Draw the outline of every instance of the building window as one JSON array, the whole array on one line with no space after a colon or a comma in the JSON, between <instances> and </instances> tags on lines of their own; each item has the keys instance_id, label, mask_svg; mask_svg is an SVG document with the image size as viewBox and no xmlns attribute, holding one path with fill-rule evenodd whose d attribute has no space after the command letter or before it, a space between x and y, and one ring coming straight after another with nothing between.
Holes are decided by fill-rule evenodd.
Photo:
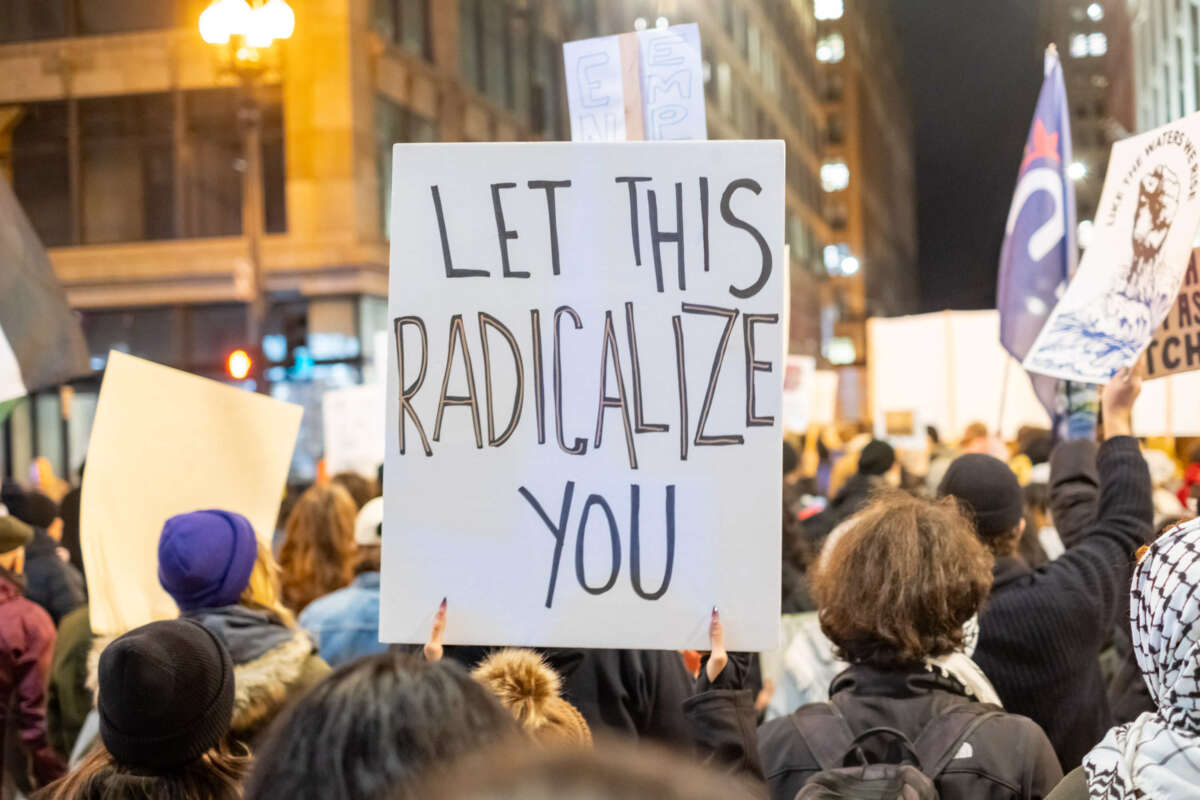
<instances>
[{"instance_id":1,"label":"building window","mask_svg":"<svg viewBox=\"0 0 1200 800\"><path fill-rule=\"evenodd\" d=\"M50 247L72 244L74 234L72 225L67 103L62 101L29 104L23 107L24 114L14 132L12 144L12 167L13 189L43 244Z\"/></svg>"},{"instance_id":2,"label":"building window","mask_svg":"<svg viewBox=\"0 0 1200 800\"><path fill-rule=\"evenodd\" d=\"M823 190L827 192L835 192L843 190L848 186L850 175L849 169L845 162L838 160L824 163L820 169L820 177Z\"/></svg>"},{"instance_id":3,"label":"building window","mask_svg":"<svg viewBox=\"0 0 1200 800\"><path fill-rule=\"evenodd\" d=\"M1069 50L1071 57L1078 58L1087 57L1089 48L1087 34L1078 33L1071 35L1070 39Z\"/></svg>"},{"instance_id":4,"label":"building window","mask_svg":"<svg viewBox=\"0 0 1200 800\"><path fill-rule=\"evenodd\" d=\"M822 37L818 40L816 48L816 56L817 60L823 63L836 63L841 61L844 57L844 41L841 33L833 33Z\"/></svg>"},{"instance_id":5,"label":"building window","mask_svg":"<svg viewBox=\"0 0 1200 800\"><path fill-rule=\"evenodd\" d=\"M843 0L814 0L814 17L818 20L836 20L842 18L844 11L844 5Z\"/></svg>"},{"instance_id":6,"label":"building window","mask_svg":"<svg viewBox=\"0 0 1200 800\"><path fill-rule=\"evenodd\" d=\"M102 97L26 105L13 137L13 188L45 245L56 246L237 235L242 231L243 151L237 116L242 100L238 89L219 88L181 92ZM262 162L264 182L264 222L269 234L286 231L283 113L279 87L263 87L258 97L262 116ZM76 184L72 185L70 163L79 163ZM73 113L79 121L74 131L69 123Z\"/></svg>"},{"instance_id":7,"label":"building window","mask_svg":"<svg viewBox=\"0 0 1200 800\"><path fill-rule=\"evenodd\" d=\"M1097 2L1093 2L1088 6L1086 11L1088 18L1095 22L1098 22L1104 19L1105 13L1102 5Z\"/></svg>"},{"instance_id":8,"label":"building window","mask_svg":"<svg viewBox=\"0 0 1200 800\"><path fill-rule=\"evenodd\" d=\"M1106 55L1107 49L1107 36L1102 32L1093 32L1088 37L1088 55L1096 57Z\"/></svg>"},{"instance_id":9,"label":"building window","mask_svg":"<svg viewBox=\"0 0 1200 800\"><path fill-rule=\"evenodd\" d=\"M187 24L185 4L172 0L31 0L3 0L0 4L0 43L40 40L44 39L166 29Z\"/></svg>"},{"instance_id":10,"label":"building window","mask_svg":"<svg viewBox=\"0 0 1200 800\"><path fill-rule=\"evenodd\" d=\"M433 59L429 26L429 0L373 0L373 21L375 29L386 42L427 60Z\"/></svg>"},{"instance_id":11,"label":"building window","mask_svg":"<svg viewBox=\"0 0 1200 800\"><path fill-rule=\"evenodd\" d=\"M459 0L459 62L461 76L470 85L479 90L483 90L482 62L481 53L482 43L479 0Z\"/></svg>"},{"instance_id":12,"label":"building window","mask_svg":"<svg viewBox=\"0 0 1200 800\"><path fill-rule=\"evenodd\" d=\"M852 364L856 361L857 355L853 339L843 336L833 336L824 343L824 356L831 364L838 365Z\"/></svg>"},{"instance_id":13,"label":"building window","mask_svg":"<svg viewBox=\"0 0 1200 800\"><path fill-rule=\"evenodd\" d=\"M175 180L173 136L173 97L163 93L85 99L79 101L81 152L80 168L82 217L81 235L83 244L96 244L173 238L175 231Z\"/></svg>"}]
</instances>

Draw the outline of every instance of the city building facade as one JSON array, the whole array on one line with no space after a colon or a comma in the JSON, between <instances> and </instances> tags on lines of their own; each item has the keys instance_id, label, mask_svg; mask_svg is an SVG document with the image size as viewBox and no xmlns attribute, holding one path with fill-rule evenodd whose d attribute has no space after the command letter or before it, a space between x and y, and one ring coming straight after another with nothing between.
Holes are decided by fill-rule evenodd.
<instances>
[{"instance_id":1,"label":"city building facade","mask_svg":"<svg viewBox=\"0 0 1200 800\"><path fill-rule=\"evenodd\" d=\"M1084 249L1089 242L1112 144L1137 129L1134 118L1129 19L1125 0L1056 0L1044 6L1042 21L1045 43L1053 42L1058 49L1070 108L1073 160L1067 170L1075 185L1078 245Z\"/></svg>"},{"instance_id":2,"label":"city building facade","mask_svg":"<svg viewBox=\"0 0 1200 800\"><path fill-rule=\"evenodd\" d=\"M881 4L870 0L819 0L814 4L818 23L817 57L820 64L821 90L826 119L826 138L820 178L826 196L825 215L832 235L823 252L823 262L831 279L824 288L822 355L833 364L864 365L867 356L866 320L873 316L893 316L915 312L918 306L914 129L901 55L893 23Z\"/></svg>"},{"instance_id":3,"label":"city building facade","mask_svg":"<svg viewBox=\"0 0 1200 800\"><path fill-rule=\"evenodd\" d=\"M272 394L307 408L293 471L309 479L321 454L320 396L328 389L375 379L375 334L387 328L388 194L393 142L568 139L561 48L563 41L669 22L699 22L703 43L710 138L782 138L787 144L787 238L791 255L791 352L819 354L841 325L860 322L869 307L849 298L863 278L838 277L852 289L829 290L829 246L845 241L862 262L861 274L891 281L894 240L909 252L916 226L892 216L911 212L911 144L872 151L896 109L883 103L900 92L869 81L875 22L864 12L846 18L864 32L851 38L844 97L862 98L836 139L852 172L853 192L873 171L908 188L857 200L833 214L820 180L830 141L831 103L818 43L823 0L469 0L289 0L296 18L293 36L270 47L270 61L252 83L242 83L200 35L197 22L209 0L10 0L0 12L0 164L47 249L70 302L81 317L96 375L76 383L70 415L58 393L42 393L15 411L3 430L8 472L20 472L35 454L50 457L60 475L75 471L84 454L100 376L111 348L226 381L225 358L242 347L262 358L257 374ZM260 115L261 210L246 207L245 113L252 106ZM261 343L247 342L247 316L259 285L266 297ZM247 221L257 216L263 235L250 237Z\"/></svg>"}]
</instances>

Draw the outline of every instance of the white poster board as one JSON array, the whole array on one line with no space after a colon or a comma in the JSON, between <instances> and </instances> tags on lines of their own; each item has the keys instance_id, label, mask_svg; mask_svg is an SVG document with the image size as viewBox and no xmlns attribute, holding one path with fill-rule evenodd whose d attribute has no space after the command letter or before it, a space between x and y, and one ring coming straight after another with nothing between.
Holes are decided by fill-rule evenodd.
<instances>
[{"instance_id":1,"label":"white poster board","mask_svg":"<svg viewBox=\"0 0 1200 800\"><path fill-rule=\"evenodd\" d=\"M703 64L698 24L691 23L568 42L563 44L565 78L572 140L582 142L641 140L705 140L707 136Z\"/></svg>"},{"instance_id":2,"label":"white poster board","mask_svg":"<svg viewBox=\"0 0 1200 800\"><path fill-rule=\"evenodd\" d=\"M1154 335L1179 293L1200 219L1200 112L1155 130L1119 141L1112 148L1091 240L1074 277L1026 357L1025 365L1028 370L1064 379L1102 385L1123 366L1133 366Z\"/></svg>"},{"instance_id":3,"label":"white poster board","mask_svg":"<svg viewBox=\"0 0 1200 800\"><path fill-rule=\"evenodd\" d=\"M247 516L261 540L271 541L302 413L302 408L114 351L109 354L92 429L81 502L81 545L89 583L90 619L93 632L102 636L119 634L151 621L178 617L178 610L157 580L157 546L164 521L177 514L212 508L231 510Z\"/></svg>"},{"instance_id":4,"label":"white poster board","mask_svg":"<svg viewBox=\"0 0 1200 800\"><path fill-rule=\"evenodd\" d=\"M706 649L711 610L720 608L730 650L773 649L779 626L781 393L784 149L782 141L672 143L405 144L394 150L390 292L394 361L388 376L385 489L389 513L384 522L381 639L422 643L443 597L449 603L448 644Z\"/></svg>"},{"instance_id":5,"label":"white poster board","mask_svg":"<svg viewBox=\"0 0 1200 800\"><path fill-rule=\"evenodd\" d=\"M817 370L814 374L814 388L811 424L832 425L837 419L837 406L840 376L836 370Z\"/></svg>"},{"instance_id":6,"label":"white poster board","mask_svg":"<svg viewBox=\"0 0 1200 800\"><path fill-rule=\"evenodd\" d=\"M1012 359L999 343L999 314L995 311L943 312L894 318L872 318L867 325L873 415L889 411L915 411L922 425L934 425L945 439L956 440L970 422L981 421L994 430L999 420L1002 433L1012 439L1023 425L1049 426L1049 420L1019 363ZM999 419L1003 403L1003 421Z\"/></svg>"},{"instance_id":7,"label":"white poster board","mask_svg":"<svg viewBox=\"0 0 1200 800\"><path fill-rule=\"evenodd\" d=\"M327 391L322 397L322 417L324 434L326 470L332 475L347 470L369 477L374 476L384 457L384 387L378 383Z\"/></svg>"},{"instance_id":8,"label":"white poster board","mask_svg":"<svg viewBox=\"0 0 1200 800\"><path fill-rule=\"evenodd\" d=\"M805 432L812 421L813 411L816 400L816 388L815 384L816 362L813 356L787 355L784 377L782 408L783 427L786 431Z\"/></svg>"}]
</instances>

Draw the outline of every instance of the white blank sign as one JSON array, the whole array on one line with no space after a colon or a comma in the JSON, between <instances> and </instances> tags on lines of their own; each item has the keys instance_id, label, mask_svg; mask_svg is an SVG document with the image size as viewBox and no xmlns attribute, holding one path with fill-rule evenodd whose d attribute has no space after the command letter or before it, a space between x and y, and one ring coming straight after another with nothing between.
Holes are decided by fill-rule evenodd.
<instances>
[{"instance_id":1,"label":"white blank sign","mask_svg":"<svg viewBox=\"0 0 1200 800\"><path fill-rule=\"evenodd\" d=\"M710 611L720 608L730 650L762 650L776 646L779 620L783 220L783 142L758 142L459 144L396 145L394 159L390 293L392 359L388 375L381 639L423 642L442 597L448 600L447 642L462 644L706 649Z\"/></svg>"}]
</instances>

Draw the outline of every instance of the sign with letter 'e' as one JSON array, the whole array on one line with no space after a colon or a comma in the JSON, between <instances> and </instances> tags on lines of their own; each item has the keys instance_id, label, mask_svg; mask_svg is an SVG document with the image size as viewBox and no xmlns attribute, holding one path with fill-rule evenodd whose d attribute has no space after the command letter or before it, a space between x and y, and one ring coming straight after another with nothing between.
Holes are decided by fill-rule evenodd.
<instances>
[{"instance_id":1,"label":"sign with letter 'e'","mask_svg":"<svg viewBox=\"0 0 1200 800\"><path fill-rule=\"evenodd\" d=\"M425 642L439 603L448 600L447 644L707 649L710 611L720 609L729 650L764 650L777 646L780 603L781 438L784 145L779 141L727 142L400 144L394 150L388 383L381 639L394 642Z\"/></svg>"}]
</instances>

